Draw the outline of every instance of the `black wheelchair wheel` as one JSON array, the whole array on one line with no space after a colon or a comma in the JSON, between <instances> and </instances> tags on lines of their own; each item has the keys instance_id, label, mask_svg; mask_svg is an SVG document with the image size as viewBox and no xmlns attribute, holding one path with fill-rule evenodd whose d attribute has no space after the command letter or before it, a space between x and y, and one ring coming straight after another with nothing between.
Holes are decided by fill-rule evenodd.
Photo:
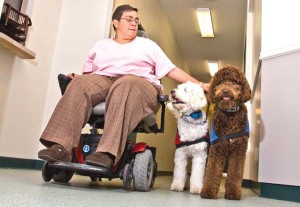
<instances>
[{"instance_id":1,"label":"black wheelchair wheel","mask_svg":"<svg viewBox=\"0 0 300 207\"><path fill-rule=\"evenodd\" d=\"M54 174L53 170L50 169L48 165L48 162L45 162L42 169L42 177L45 182L47 182L51 181L52 177L53 179Z\"/></svg>"},{"instance_id":2,"label":"black wheelchair wheel","mask_svg":"<svg viewBox=\"0 0 300 207\"><path fill-rule=\"evenodd\" d=\"M153 188L155 181L155 179L157 175L157 165L156 161L154 161L153 166L153 173L152 180L150 186L150 188Z\"/></svg>"},{"instance_id":3,"label":"black wheelchair wheel","mask_svg":"<svg viewBox=\"0 0 300 207\"><path fill-rule=\"evenodd\" d=\"M68 183L71 179L73 176L74 172L72 171L64 170L59 171L58 173L54 174L53 179L55 182Z\"/></svg>"},{"instance_id":4,"label":"black wheelchair wheel","mask_svg":"<svg viewBox=\"0 0 300 207\"><path fill-rule=\"evenodd\" d=\"M96 182L100 181L101 180L97 177L93 175L91 175L90 178L91 181Z\"/></svg>"},{"instance_id":5,"label":"black wheelchair wheel","mask_svg":"<svg viewBox=\"0 0 300 207\"><path fill-rule=\"evenodd\" d=\"M125 190L129 190L130 189L133 178L133 172L132 165L129 163L125 165L123 172L123 178L122 176L123 182L123 186Z\"/></svg>"},{"instance_id":6,"label":"black wheelchair wheel","mask_svg":"<svg viewBox=\"0 0 300 207\"><path fill-rule=\"evenodd\" d=\"M154 168L153 159L151 151L147 149L144 152L136 154L133 169L133 173L134 189L137 191L142 191L144 192L149 191L151 184L153 176L153 172Z\"/></svg>"}]
</instances>

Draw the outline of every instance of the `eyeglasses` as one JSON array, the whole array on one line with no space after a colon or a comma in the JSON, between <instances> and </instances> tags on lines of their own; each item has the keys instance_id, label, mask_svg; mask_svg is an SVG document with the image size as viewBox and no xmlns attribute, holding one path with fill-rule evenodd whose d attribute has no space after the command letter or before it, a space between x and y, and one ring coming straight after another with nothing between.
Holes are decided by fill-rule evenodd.
<instances>
[{"instance_id":1,"label":"eyeglasses","mask_svg":"<svg viewBox=\"0 0 300 207\"><path fill-rule=\"evenodd\" d=\"M124 18L120 18L118 19L123 19L127 21L129 23L131 23L135 22L135 24L139 25L140 23L141 22L137 19Z\"/></svg>"}]
</instances>

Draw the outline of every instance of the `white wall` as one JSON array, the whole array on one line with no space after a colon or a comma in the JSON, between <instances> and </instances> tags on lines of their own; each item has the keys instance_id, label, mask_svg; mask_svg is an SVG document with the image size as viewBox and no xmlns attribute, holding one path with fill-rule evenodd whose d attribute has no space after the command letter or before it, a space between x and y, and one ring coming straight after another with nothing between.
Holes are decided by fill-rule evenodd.
<instances>
[{"instance_id":1,"label":"white wall","mask_svg":"<svg viewBox=\"0 0 300 207\"><path fill-rule=\"evenodd\" d=\"M37 153L41 146L38 140L41 133L52 112L60 96L56 77L59 72L67 73L71 71L80 71L89 49L94 41L108 36L107 23L110 19L113 0L89 0L89 4L84 0L58 0L54 1L42 0L34 1L31 17L33 24L30 28L26 46L37 54L35 60L23 60L6 50L0 47L0 152L0 156L35 159L37 158Z\"/></svg>"},{"instance_id":2,"label":"white wall","mask_svg":"<svg viewBox=\"0 0 300 207\"><path fill-rule=\"evenodd\" d=\"M4 0L0 0L0 11L2 11L2 7L3 7Z\"/></svg>"},{"instance_id":3,"label":"white wall","mask_svg":"<svg viewBox=\"0 0 300 207\"><path fill-rule=\"evenodd\" d=\"M41 129L45 99L47 95L48 81L53 58L54 48L56 40L57 27L60 15L53 15L52 14L60 14L60 10L62 1L43 1L35 1L32 16L33 25L29 30L27 43L27 47L36 52L37 55L35 60L23 60L6 50L1 48L0 52L1 62L0 60L1 94L0 129L0 156L27 158L35 158L37 153L38 139ZM53 17L49 18L52 15Z\"/></svg>"},{"instance_id":4,"label":"white wall","mask_svg":"<svg viewBox=\"0 0 300 207\"><path fill-rule=\"evenodd\" d=\"M297 51L274 57L264 57L262 68L262 75L261 86L262 90L261 97L261 133L259 159L260 159L259 168L259 182L279 184L296 186L300 186L300 178L299 180L300 168L299 164L300 160L299 152L300 146L299 132L300 114L300 100L298 94L300 90L300 76L299 72L300 64L300 44Z\"/></svg>"},{"instance_id":5,"label":"white wall","mask_svg":"<svg viewBox=\"0 0 300 207\"><path fill-rule=\"evenodd\" d=\"M300 14L298 10L300 6L300 1L296 0L278 1L280 0L267 0L262 2L262 46L261 57L262 61L261 78L261 127L259 153L259 170L258 181L261 182L287 185L300 186L299 176L300 172L299 161L300 163L299 152L300 145L299 134L300 111L299 108L300 102L297 93L300 89L299 83L300 79L299 69L300 67L300 31L299 24Z\"/></svg>"},{"instance_id":6,"label":"white wall","mask_svg":"<svg viewBox=\"0 0 300 207\"><path fill-rule=\"evenodd\" d=\"M113 1L105 0L107 1L89 0L88 4L83 0L76 1L68 0L63 0L62 9L58 28L56 45L54 53L54 58L52 63L50 80L48 89L48 93L45 109L45 115L43 121L43 127L45 127L61 95L58 87L57 76L60 73L68 74L73 72L81 74L83 65L89 50L96 41L103 38L108 37L110 21L112 12L112 5Z\"/></svg>"},{"instance_id":7,"label":"white wall","mask_svg":"<svg viewBox=\"0 0 300 207\"><path fill-rule=\"evenodd\" d=\"M290 46L296 43L300 43L300 28L299 26L300 14L299 10L300 6L300 0L263 0L262 3L262 38L262 52L265 52L284 47Z\"/></svg>"}]
</instances>

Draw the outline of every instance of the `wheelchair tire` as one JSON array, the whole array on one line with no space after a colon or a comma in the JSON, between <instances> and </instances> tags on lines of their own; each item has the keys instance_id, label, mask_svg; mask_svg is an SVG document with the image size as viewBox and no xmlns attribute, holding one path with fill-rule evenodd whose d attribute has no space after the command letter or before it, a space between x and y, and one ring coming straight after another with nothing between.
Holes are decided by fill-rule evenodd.
<instances>
[{"instance_id":1,"label":"wheelchair tire","mask_svg":"<svg viewBox=\"0 0 300 207\"><path fill-rule=\"evenodd\" d=\"M133 172L132 165L129 163L125 165L123 172L123 177L122 175L123 182L123 186L125 190L129 190L130 189L133 178Z\"/></svg>"},{"instance_id":2,"label":"wheelchair tire","mask_svg":"<svg viewBox=\"0 0 300 207\"><path fill-rule=\"evenodd\" d=\"M53 179L56 182L64 183L68 183L71 179L73 176L74 172L72 171L64 170L59 171L57 174L54 174Z\"/></svg>"},{"instance_id":3,"label":"wheelchair tire","mask_svg":"<svg viewBox=\"0 0 300 207\"><path fill-rule=\"evenodd\" d=\"M153 177L154 165L153 159L151 151L147 149L143 152L136 154L133 169L133 174L134 188L136 191L140 191L145 192L149 191L152 181Z\"/></svg>"},{"instance_id":4,"label":"wheelchair tire","mask_svg":"<svg viewBox=\"0 0 300 207\"><path fill-rule=\"evenodd\" d=\"M52 177L53 179L54 173L50 168L49 169L48 163L49 162L45 162L42 169L42 177L45 182L47 182L51 181Z\"/></svg>"},{"instance_id":5,"label":"wheelchair tire","mask_svg":"<svg viewBox=\"0 0 300 207\"><path fill-rule=\"evenodd\" d=\"M150 186L150 188L153 188L155 181L155 179L157 175L157 163L154 161L153 165L154 167L152 180Z\"/></svg>"}]
</instances>

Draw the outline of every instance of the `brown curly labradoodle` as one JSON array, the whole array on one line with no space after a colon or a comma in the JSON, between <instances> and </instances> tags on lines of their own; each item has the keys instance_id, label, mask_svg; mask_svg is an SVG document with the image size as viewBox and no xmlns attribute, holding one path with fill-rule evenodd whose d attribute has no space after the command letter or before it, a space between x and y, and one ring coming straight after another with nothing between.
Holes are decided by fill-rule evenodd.
<instances>
[{"instance_id":1,"label":"brown curly labradoodle","mask_svg":"<svg viewBox=\"0 0 300 207\"><path fill-rule=\"evenodd\" d=\"M226 161L228 166L227 171L227 177L225 183L225 198L232 200L240 200L241 196L241 189L248 141L249 131L249 127L247 115L247 109L244 103L251 99L251 90L249 84L241 70L233 66L227 66L218 70L218 71L214 76L210 84L209 94L209 100L215 104L211 120L210 135L210 145L208 159L204 178L203 187L200 194L202 198L212 199L216 199L218 194L224 168Z\"/></svg>"}]
</instances>

